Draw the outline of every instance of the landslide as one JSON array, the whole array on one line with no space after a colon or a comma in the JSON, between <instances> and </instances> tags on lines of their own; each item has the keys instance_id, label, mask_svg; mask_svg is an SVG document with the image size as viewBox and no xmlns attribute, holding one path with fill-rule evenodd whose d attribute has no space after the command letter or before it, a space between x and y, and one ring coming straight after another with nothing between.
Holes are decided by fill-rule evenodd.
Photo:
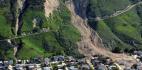
<instances>
[{"instance_id":1,"label":"landslide","mask_svg":"<svg viewBox=\"0 0 142 70\"><path fill-rule=\"evenodd\" d=\"M103 55L107 57L109 57L113 59L115 61L123 60L126 61L133 61L130 64L130 65L136 62L134 58L133 60L133 57L125 55L126 54L117 54L113 53L104 46L102 40L99 36L96 31L95 31L89 26L87 22L87 18L84 16L87 15L83 13L86 11L87 1L83 0L79 0L79 2L77 1L70 1L66 2L66 4L71 13L72 17L72 24L80 31L81 35L81 41L80 41L76 44L78 44L78 47L79 51L87 57L91 57L96 54Z\"/></svg>"}]
</instances>

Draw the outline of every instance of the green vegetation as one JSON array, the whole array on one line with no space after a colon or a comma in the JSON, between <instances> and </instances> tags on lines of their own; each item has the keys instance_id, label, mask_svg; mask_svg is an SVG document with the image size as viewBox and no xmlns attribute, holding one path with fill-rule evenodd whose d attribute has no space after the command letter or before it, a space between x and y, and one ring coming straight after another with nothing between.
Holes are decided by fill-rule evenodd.
<instances>
[{"instance_id":1,"label":"green vegetation","mask_svg":"<svg viewBox=\"0 0 142 70\"><path fill-rule=\"evenodd\" d=\"M11 28L10 24L8 24L6 19L5 16L1 16L0 14L0 27L1 25L0 30L0 35L4 37L8 37L12 36L11 29Z\"/></svg>"},{"instance_id":2,"label":"green vegetation","mask_svg":"<svg viewBox=\"0 0 142 70\"><path fill-rule=\"evenodd\" d=\"M89 0L88 11L88 13L86 13L90 16L88 17L102 16L111 15L113 13L117 11L125 8L130 4L129 0Z\"/></svg>"},{"instance_id":3,"label":"green vegetation","mask_svg":"<svg viewBox=\"0 0 142 70\"><path fill-rule=\"evenodd\" d=\"M11 27L11 23L9 19L10 19L9 14L10 16L10 0L1 0L0 3L0 40L2 40L6 38L10 38L12 35ZM0 41L0 59L12 59L13 57L13 53L12 46L8 43L5 41Z\"/></svg>"},{"instance_id":4,"label":"green vegetation","mask_svg":"<svg viewBox=\"0 0 142 70\"><path fill-rule=\"evenodd\" d=\"M35 11L33 12L32 10L28 9L24 15L23 18L23 22L22 31L24 32L28 31L32 31L34 29L33 25L34 26L33 20L37 18L43 19L41 20L44 22L46 22L46 17L45 19L44 12L42 11ZM37 27L39 27L38 25ZM27 16L28 16L28 17L27 18ZM41 22L41 24L42 24L42 23Z\"/></svg>"},{"instance_id":5,"label":"green vegetation","mask_svg":"<svg viewBox=\"0 0 142 70\"><path fill-rule=\"evenodd\" d=\"M31 32L36 28L40 29L45 28L49 28L50 30L49 32L40 34L40 35L33 36L22 38L23 45L22 46L18 52L17 57L20 58L26 58L26 59L35 57L40 56L44 57L46 56L48 57L54 55L69 55L78 56L80 55L78 51L76 46L76 42L80 40L80 34L75 27L72 26L70 20L71 22L70 14L69 10L63 5L65 4L61 2L61 3L58 9L53 12L53 14L46 18L44 14L43 10L38 10L34 8L34 11L29 7L25 13L24 12L23 21L22 32ZM35 25L33 22L34 19L38 19L37 18L41 20L42 21L38 24L36 24L36 27L32 27ZM28 51L30 52L27 52Z\"/></svg>"},{"instance_id":6,"label":"green vegetation","mask_svg":"<svg viewBox=\"0 0 142 70\"><path fill-rule=\"evenodd\" d=\"M33 10L43 10L44 8L44 4L45 0L28 0L29 8Z\"/></svg>"},{"instance_id":7,"label":"green vegetation","mask_svg":"<svg viewBox=\"0 0 142 70\"><path fill-rule=\"evenodd\" d=\"M37 57L37 56L42 57L49 57L55 55L71 55L77 57L82 57L82 55L78 52L76 43L79 41L81 36L77 29L71 24L71 14L69 10L67 8L64 3L67 0L60 0L60 6L55 10L53 12L49 17L45 17L44 6L44 4L45 0L28 0L24 9L24 12L23 10L20 17L19 17L21 21L20 20L21 30L20 28L18 34L23 33L31 33L40 32L41 29L49 29L49 32L45 33L42 33L38 35L26 37L17 40L13 40L12 43L16 45L18 45L18 51L16 56L17 58L26 59ZM105 20L96 22L96 21L90 19L89 18L88 23L94 30L98 32L98 33L102 39L105 47L115 51L115 52L119 52L124 50L127 51L131 49L136 48L141 49L142 47L142 5L140 5L135 8L116 17L107 19ZM140 0L89 0L89 4L87 8L87 17L90 18L94 18L98 16L102 17L111 15L111 14L123 9L130 5L139 1ZM16 0L11 1L9 0L0 0L4 2L0 2L0 32L0 39L4 39L10 37L12 37L14 32L13 29L14 29L17 15L17 11L15 3ZM7 42L6 41L4 42L0 42L0 59L4 58L5 59L10 59L14 58L12 46Z\"/></svg>"},{"instance_id":8,"label":"green vegetation","mask_svg":"<svg viewBox=\"0 0 142 70\"><path fill-rule=\"evenodd\" d=\"M112 18L102 21L97 22L90 20L89 21L89 25L97 31L103 40L105 47L113 48L111 49L114 50L117 48L119 48L123 50L123 49L128 48L126 49L130 48L129 49L134 47L135 48L142 48L141 45L142 45L141 30L141 26L142 22L141 17L141 6L138 6L138 7L131 10L127 12L116 17ZM104 1L102 0L99 1L95 0L91 0L89 8L92 10L88 11L89 13L88 17L95 17L97 14L97 16L108 15L112 13L110 12L114 12L122 9L127 7L130 3L128 0L122 0L118 2L114 1L116 2L110 3L113 1L109 0ZM91 13L96 13L94 14L95 16L91 16ZM109 6L104 6L107 5ZM97 8L99 9L96 9ZM107 13L108 12L110 13Z\"/></svg>"},{"instance_id":9,"label":"green vegetation","mask_svg":"<svg viewBox=\"0 0 142 70\"><path fill-rule=\"evenodd\" d=\"M13 50L11 45L5 41L1 42L0 43L0 59L13 59L14 55L13 57Z\"/></svg>"},{"instance_id":10,"label":"green vegetation","mask_svg":"<svg viewBox=\"0 0 142 70\"><path fill-rule=\"evenodd\" d=\"M10 11L9 12L10 8L9 2L10 4L9 0L8 0L1 2L0 5L2 8L0 10L0 27L1 25L0 30L0 36L6 37L10 37L12 35L11 28L11 23L8 23L9 21L7 16Z\"/></svg>"},{"instance_id":11,"label":"green vegetation","mask_svg":"<svg viewBox=\"0 0 142 70\"><path fill-rule=\"evenodd\" d=\"M25 7L23 11L21 11L19 19L20 19L20 25L21 28L18 33L19 35L22 33L29 33L40 32L40 30L44 28L49 29L50 29L49 32L45 33L42 33L38 35L26 37L20 39L12 40L12 44L18 46L18 50L16 56L18 58L23 59L27 59L37 57L49 57L55 55L71 55L79 57L81 57L77 49L76 42L80 40L80 34L76 28L71 24L71 16L70 12L64 4L65 0L60 0L60 5L58 9L54 11L52 15L49 16L51 17L45 17L44 8L44 4L45 0L29 0L25 3ZM17 15L16 0L11 1L9 0L0 0L0 27L0 39L3 39L14 36L14 32L16 20ZM13 53L13 46L8 43L9 42L3 41L1 42L0 43L0 59L12 59L14 58Z\"/></svg>"}]
</instances>

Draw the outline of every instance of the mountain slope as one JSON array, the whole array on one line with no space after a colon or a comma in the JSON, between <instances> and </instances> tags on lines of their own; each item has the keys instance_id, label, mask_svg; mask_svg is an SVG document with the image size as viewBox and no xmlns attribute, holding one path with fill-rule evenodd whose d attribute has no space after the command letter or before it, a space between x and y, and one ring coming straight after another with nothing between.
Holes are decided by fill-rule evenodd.
<instances>
[{"instance_id":1,"label":"mountain slope","mask_svg":"<svg viewBox=\"0 0 142 70\"><path fill-rule=\"evenodd\" d=\"M116 47L120 47L124 49L137 48L141 48L141 41L142 43L141 34L141 17L139 17L139 15L137 11L139 9L136 9L139 5L136 6L130 10L122 14L115 17L106 19L107 20L99 21L95 21L92 19L90 18L94 18L99 16L102 17L108 15L108 17L111 13L112 10L114 14L115 12L128 7L134 4L130 2L132 1L126 0L125 1L124 3L124 0L118 1L120 2L115 2L111 3L111 0L100 1L90 0L90 2L88 6L89 11L88 11L87 15L88 14L89 22L89 24L94 30L98 32L102 39L105 46L106 47L111 48L109 49L114 49ZM107 1L112 4L114 5L112 6L104 6L107 5L103 3L107 3ZM92 15L89 15L90 14L92 13L96 13ZM119 6L117 5L121 5L119 7L121 8L116 8ZM101 13L101 14L100 15L95 12ZM95 7L99 8L99 10L95 8ZM96 5L96 3L98 4L100 5ZM103 13L101 12L105 12L105 13ZM108 13L106 13L106 12L110 12ZM125 3L127 4L122 4ZM107 31L105 30L108 29ZM138 3L137 1L136 3ZM98 7L99 6L101 7Z\"/></svg>"},{"instance_id":2,"label":"mountain slope","mask_svg":"<svg viewBox=\"0 0 142 70\"><path fill-rule=\"evenodd\" d=\"M40 35L33 36L27 37L21 39L23 44L21 48L20 46L17 56L19 58L27 58L39 56L44 56L61 55L74 55L74 56L78 55L77 49L75 49L73 48L77 45L74 43L80 39L79 35L80 36L79 32L70 24L70 13L66 7L65 7L63 1L59 2L60 5L59 6L57 5L49 5L52 6L48 9L47 7L48 5L44 5L45 11L47 11L49 10L52 14L48 15L50 14L46 14L50 12L44 12L44 9L39 10L38 8L32 8L32 10L29 8L26 9L28 10L24 13L23 18L23 25L21 31L21 33L27 33L29 32L34 33L39 32L44 29L48 29L49 32L40 34ZM32 50L31 53L31 54L26 54L25 51L27 51ZM49 3L54 4L49 0ZM58 5L58 2L56 2L57 3ZM32 1L31 3L33 3ZM34 13L33 11L34 9ZM32 54L32 56L30 55ZM42 6L42 3L41 4ZM71 48L68 48L69 47ZM73 49L75 50L72 50Z\"/></svg>"},{"instance_id":3,"label":"mountain slope","mask_svg":"<svg viewBox=\"0 0 142 70\"><path fill-rule=\"evenodd\" d=\"M121 0L117 1L111 0L12 0L14 1L8 0L4 0L4 2L0 2L0 25L2 26L0 29L0 51L1 59L12 59L15 57L21 59L27 59L37 57L49 57L55 55L70 55L79 58L85 56L90 57L96 54L100 54L105 56L110 57L115 60L121 60L120 56L121 56L125 57L123 59L129 60L133 60L133 58L128 56L124 54L120 54L112 53L111 51L117 52L115 50L115 49L120 48L122 49L118 52L122 52L126 49L141 49L142 44L142 40L141 36L142 28L141 26L142 22L142 15L141 10L142 12L142 7L141 5L133 6L138 3L139 3L139 0L138 1L134 0ZM98 21L94 20L99 17L108 17L112 15L114 15L114 17L102 20L96 20Z\"/></svg>"},{"instance_id":4,"label":"mountain slope","mask_svg":"<svg viewBox=\"0 0 142 70\"><path fill-rule=\"evenodd\" d=\"M11 8L4 11L1 7L0 12L4 12L10 12L13 20L11 22L14 24L10 24L6 18L4 18L8 16L0 15L4 19L0 19L1 21L1 23L0 23L3 27L0 31L1 31L0 36L1 34L0 46L1 54L0 52L1 57L0 58L3 59L12 59L15 57L19 59L27 59L36 57L40 56L43 57L57 55L71 55L77 57L83 57L79 53L76 46L76 42L80 40L80 34L76 28L71 24L71 19L69 10L65 6L63 1L58 1L56 0L53 2L57 4L55 6L52 1L48 0L41 0L42 1L36 0L25 0L24 2L20 0L14 0L16 1L6 2L11 5L4 5L4 9L5 8L7 7ZM47 8L49 5L46 4L51 4L50 5L50 8ZM6 26L6 24L8 25L9 23L9 26ZM5 32L2 30L5 29ZM4 4L0 4L1 5L3 5ZM50 12L48 11L49 9L50 11ZM16 10L19 9L18 11ZM7 34L10 33L12 34ZM29 51L28 53L26 52ZM8 31L9 29L9 33ZM14 51L13 49L14 47Z\"/></svg>"},{"instance_id":5,"label":"mountain slope","mask_svg":"<svg viewBox=\"0 0 142 70\"><path fill-rule=\"evenodd\" d=\"M111 52L105 48L104 47L104 46L101 39L98 35L97 32L96 32L91 28L88 26L86 21L88 20L83 19L84 17L83 18L79 15L78 14L80 13L76 14L76 7L75 5L77 5L73 3L75 1L69 1L71 2L67 2L67 6L71 12L72 16L72 24L80 31L81 35L81 41L78 42L78 48L80 52L81 53L85 55L85 56L90 58L91 57L96 54L103 55L107 57L113 58L111 59L115 61L123 60L127 62L128 60L128 62L131 61L130 65L134 64L136 62L134 58L133 60L133 57L125 55L126 54L116 54ZM83 3L86 1L81 0L83 1L76 3L79 4L79 3ZM82 9L85 11L85 8ZM84 11L79 11L82 12ZM121 58L122 57L124 58Z\"/></svg>"}]
</instances>

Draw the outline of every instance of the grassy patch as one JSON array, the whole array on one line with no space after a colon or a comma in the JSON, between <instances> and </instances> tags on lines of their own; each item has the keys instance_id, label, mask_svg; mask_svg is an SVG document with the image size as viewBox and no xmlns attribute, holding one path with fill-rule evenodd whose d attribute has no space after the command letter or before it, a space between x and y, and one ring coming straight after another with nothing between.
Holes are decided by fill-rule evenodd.
<instances>
[{"instance_id":1,"label":"grassy patch","mask_svg":"<svg viewBox=\"0 0 142 70\"><path fill-rule=\"evenodd\" d=\"M45 22L45 18L44 13L45 12L36 10L33 12L33 10L28 9L24 15L23 18L23 22L22 31L24 32L28 31L32 31L33 29L33 24L34 26L33 20L38 17L41 19L43 19L41 20Z\"/></svg>"}]
</instances>

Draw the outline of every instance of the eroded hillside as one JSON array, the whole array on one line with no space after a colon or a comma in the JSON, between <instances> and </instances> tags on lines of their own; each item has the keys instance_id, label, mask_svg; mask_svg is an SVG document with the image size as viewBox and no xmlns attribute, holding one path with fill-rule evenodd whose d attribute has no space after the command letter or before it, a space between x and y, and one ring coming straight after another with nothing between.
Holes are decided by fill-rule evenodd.
<instances>
[{"instance_id":1,"label":"eroded hillside","mask_svg":"<svg viewBox=\"0 0 142 70\"><path fill-rule=\"evenodd\" d=\"M77 7L76 9L76 5L76 4L83 3L85 3L82 5L86 6L84 4L88 5L86 4L88 3L82 0L79 0L81 1L77 3L73 3L73 1L68 1L67 4L68 9L71 11L72 19L72 24L80 31L81 35L81 41L80 41L76 44L78 44L78 47L79 51L87 57L90 57L96 54L103 55L107 57L109 57L113 59L115 61L123 60L126 61L132 61L132 64L136 62L134 58L133 60L133 57L128 56L124 54L117 54L110 52L111 51L106 48L105 49L102 41L102 40L99 36L96 31L95 31L91 28L90 27L87 23L87 19L84 15L83 17L79 15L82 15L80 14L85 15L84 11L86 11L84 10L88 8L86 7L81 8L83 7L81 6L80 5L79 9L83 9L80 11L78 11L76 12ZM82 14L83 11L84 14ZM81 13L76 13L79 12ZM122 57L124 58L121 58ZM130 64L131 66L131 63Z\"/></svg>"},{"instance_id":2,"label":"eroded hillside","mask_svg":"<svg viewBox=\"0 0 142 70\"><path fill-rule=\"evenodd\" d=\"M3 27L0 28L0 52L1 58L7 59L17 57L15 58L25 59L37 57L37 56L42 57L49 57L55 55L70 55L74 56L78 58L85 56L90 57L96 54L100 54L105 56L110 57L115 60L122 60L122 59L127 61L131 60L135 62L132 57L128 56L124 54L117 54L110 52L117 48L121 48L122 49L118 52L122 52L126 49L136 48L135 49L141 48L142 39L141 38L141 17L141 12L142 8L141 5L135 5L140 1L132 2L134 1L124 0L117 1L111 0L40 0L42 1L36 0L16 0L12 1L10 0L6 0L6 2L0 3L0 7L1 5L2 7L0 10L0 23ZM96 22L95 18L109 16L114 15L112 14L116 15L116 16L102 20L97 20ZM122 13L121 10L125 12ZM9 9L4 9L7 8ZM26 52L29 51L28 53Z\"/></svg>"},{"instance_id":3,"label":"eroded hillside","mask_svg":"<svg viewBox=\"0 0 142 70\"><path fill-rule=\"evenodd\" d=\"M45 16L47 17L51 16L49 15L52 14L53 11L59 7L59 1L57 0L45 0L44 7L45 5Z\"/></svg>"}]
</instances>

